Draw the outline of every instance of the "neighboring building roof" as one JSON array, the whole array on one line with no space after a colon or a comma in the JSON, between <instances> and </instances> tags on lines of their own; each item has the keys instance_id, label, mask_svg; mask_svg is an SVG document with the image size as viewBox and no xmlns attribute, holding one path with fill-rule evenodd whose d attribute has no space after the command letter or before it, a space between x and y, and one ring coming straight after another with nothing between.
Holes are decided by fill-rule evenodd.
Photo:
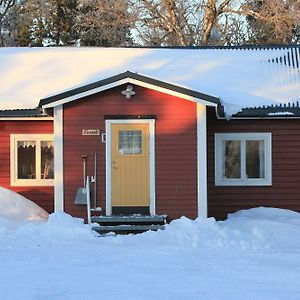
<instances>
[{"instance_id":1,"label":"neighboring building roof","mask_svg":"<svg viewBox=\"0 0 300 300\"><path fill-rule=\"evenodd\" d=\"M224 107L226 117L236 114L247 107L259 107L289 103L293 103L300 100L300 46L244 46L242 47L208 47L186 48L61 48L0 48L0 83L0 110L24 108L35 108L39 100L50 95L62 94L75 89L79 86L84 86L96 82L100 82L117 74L122 74L128 70L133 74L142 74L146 77L191 91L219 98Z\"/></svg>"},{"instance_id":2,"label":"neighboring building roof","mask_svg":"<svg viewBox=\"0 0 300 300\"><path fill-rule=\"evenodd\" d=\"M99 88L103 90L110 88L114 85L112 84L120 85L126 83L131 83L141 85L145 85L146 87L150 87L164 91L168 93L172 93L176 95L180 95L189 99L200 99L211 104L216 105L220 104L219 98L205 94L195 91L179 86L157 80L153 78L148 77L135 73L128 71L123 73L92 83L73 89L67 91L56 95L45 98L40 100L39 107L54 106L58 104L63 100L63 104L64 103L83 97L82 95L92 94L98 92L99 92Z\"/></svg>"},{"instance_id":3,"label":"neighboring building roof","mask_svg":"<svg viewBox=\"0 0 300 300\"><path fill-rule=\"evenodd\" d=\"M0 111L0 119L3 118L23 118L32 117L37 118L48 117L48 115L45 115L41 109L39 108L35 108L37 109L20 109L8 110L4 110Z\"/></svg>"},{"instance_id":4,"label":"neighboring building roof","mask_svg":"<svg viewBox=\"0 0 300 300\"><path fill-rule=\"evenodd\" d=\"M300 118L300 109L299 102L295 102L297 103L292 103L268 106L248 108L244 108L239 112L233 115L232 118L281 118L279 119L286 118ZM224 111L221 106L220 108L219 106L218 112L218 116L221 118L226 118Z\"/></svg>"}]
</instances>

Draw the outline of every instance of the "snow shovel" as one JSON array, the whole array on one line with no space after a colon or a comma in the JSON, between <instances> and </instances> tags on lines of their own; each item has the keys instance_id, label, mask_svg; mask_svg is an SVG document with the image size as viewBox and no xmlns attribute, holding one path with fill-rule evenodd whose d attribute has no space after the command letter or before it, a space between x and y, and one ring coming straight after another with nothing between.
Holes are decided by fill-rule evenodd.
<instances>
[{"instance_id":1,"label":"snow shovel","mask_svg":"<svg viewBox=\"0 0 300 300\"><path fill-rule=\"evenodd\" d=\"M82 205L86 205L87 204L87 200L86 183L86 161L87 157L86 155L82 155L83 163L83 187L78 188L77 190L75 199L74 204Z\"/></svg>"},{"instance_id":2,"label":"snow shovel","mask_svg":"<svg viewBox=\"0 0 300 300\"><path fill-rule=\"evenodd\" d=\"M95 151L94 158L94 208L96 211L97 205L97 154Z\"/></svg>"}]
</instances>

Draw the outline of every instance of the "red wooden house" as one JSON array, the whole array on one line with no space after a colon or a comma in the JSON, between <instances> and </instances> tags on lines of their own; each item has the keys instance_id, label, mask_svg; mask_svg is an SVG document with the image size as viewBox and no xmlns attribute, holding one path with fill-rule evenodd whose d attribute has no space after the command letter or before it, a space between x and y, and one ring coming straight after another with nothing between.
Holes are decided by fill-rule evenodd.
<instances>
[{"instance_id":1,"label":"red wooden house","mask_svg":"<svg viewBox=\"0 0 300 300\"><path fill-rule=\"evenodd\" d=\"M205 54L203 59L212 56L212 61L206 66L207 78L196 74L188 85L190 75L178 70L177 77L185 76L184 86L180 80L165 80L176 70L171 63L168 73L138 72L140 60L122 72L111 71L110 76L100 75L98 80L87 83L76 82L77 86L40 99L37 108L27 107L4 109L0 112L0 185L19 192L49 211L64 211L75 216L86 217L86 207L75 202L77 190L83 186L84 170L83 166L86 159L86 174L92 177L91 186L92 205L101 209L101 215L168 215L169 219L175 219L183 215L191 218L213 216L219 219L225 218L228 213L256 206L267 206L280 207L300 211L300 189L298 183L300 176L300 130L299 123L300 109L297 102L300 80L299 74L300 52L298 47L260 48L227 48L189 49L195 53ZM256 67L263 65L263 76L267 81L263 88L258 86L257 78L241 78L235 89L226 87L227 79L224 75L236 77L240 66L229 67L218 81L218 70L212 62L222 62L222 54L244 58L249 63L259 62L252 71L258 72ZM176 62L187 54L186 49L153 49L156 58L165 59L165 51L176 54L173 58ZM278 96L285 87L286 99L280 101L269 91L280 87L275 77L281 81L280 90L274 92ZM97 49L102 60L110 49ZM205 90L195 88L193 82L202 82ZM146 49L134 49L136 58ZM129 49L120 49L118 53L121 55ZM229 106L224 99L233 99ZM47 71L40 71L48 78ZM215 73L215 81L209 81ZM184 65L185 70L194 71ZM150 69L156 67L153 61ZM11 101L5 98L3 103Z\"/></svg>"}]
</instances>

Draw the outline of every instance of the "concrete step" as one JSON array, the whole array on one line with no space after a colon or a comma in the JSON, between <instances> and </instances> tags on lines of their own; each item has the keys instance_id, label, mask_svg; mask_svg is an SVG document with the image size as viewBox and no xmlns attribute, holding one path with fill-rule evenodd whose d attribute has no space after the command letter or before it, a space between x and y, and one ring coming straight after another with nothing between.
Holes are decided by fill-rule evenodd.
<instances>
[{"instance_id":1,"label":"concrete step","mask_svg":"<svg viewBox=\"0 0 300 300\"><path fill-rule=\"evenodd\" d=\"M110 216L94 216L92 217L92 221L93 223L97 223L104 226L107 225L143 225L156 224L163 225L167 223L167 215L112 215Z\"/></svg>"},{"instance_id":2,"label":"concrete step","mask_svg":"<svg viewBox=\"0 0 300 300\"><path fill-rule=\"evenodd\" d=\"M122 234L133 233L139 233L151 230L151 231L162 230L164 229L164 226L167 222L167 215L140 215L134 214L136 215L122 215L100 216L92 216L93 230L103 234L111 232Z\"/></svg>"},{"instance_id":3,"label":"concrete step","mask_svg":"<svg viewBox=\"0 0 300 300\"><path fill-rule=\"evenodd\" d=\"M164 225L155 225L151 224L153 225L125 225L105 226L94 226L93 229L94 230L101 234L105 234L111 232L113 232L119 234L138 233L140 233L151 230L152 231L163 230L165 229Z\"/></svg>"}]
</instances>

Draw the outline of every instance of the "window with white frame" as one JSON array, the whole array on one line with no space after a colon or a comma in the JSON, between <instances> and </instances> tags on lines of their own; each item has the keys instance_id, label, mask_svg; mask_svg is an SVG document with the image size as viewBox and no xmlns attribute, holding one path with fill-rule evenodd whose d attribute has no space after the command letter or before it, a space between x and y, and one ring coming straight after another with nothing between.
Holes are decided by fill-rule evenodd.
<instances>
[{"instance_id":1,"label":"window with white frame","mask_svg":"<svg viewBox=\"0 0 300 300\"><path fill-rule=\"evenodd\" d=\"M272 185L272 166L271 133L217 133L215 136L215 185Z\"/></svg>"},{"instance_id":2,"label":"window with white frame","mask_svg":"<svg viewBox=\"0 0 300 300\"><path fill-rule=\"evenodd\" d=\"M121 155L136 154L142 154L142 131L138 130L133 130L135 131L119 131L118 138L119 143L118 144L119 152Z\"/></svg>"},{"instance_id":3,"label":"window with white frame","mask_svg":"<svg viewBox=\"0 0 300 300\"><path fill-rule=\"evenodd\" d=\"M53 135L49 134L11 134L10 144L11 156L11 186L45 186L54 184L54 146Z\"/></svg>"}]
</instances>

